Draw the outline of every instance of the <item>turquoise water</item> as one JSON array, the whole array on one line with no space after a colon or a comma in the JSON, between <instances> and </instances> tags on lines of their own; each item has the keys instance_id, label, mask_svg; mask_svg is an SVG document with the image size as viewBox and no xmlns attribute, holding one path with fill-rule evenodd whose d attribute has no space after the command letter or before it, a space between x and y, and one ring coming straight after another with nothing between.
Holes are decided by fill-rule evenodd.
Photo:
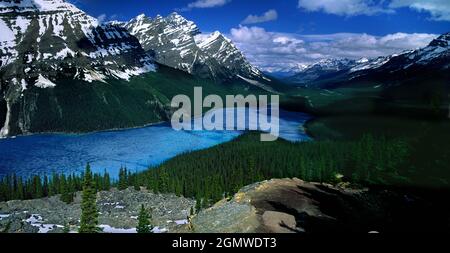
<instances>
[{"instance_id":1,"label":"turquoise water","mask_svg":"<svg viewBox=\"0 0 450 253\"><path fill-rule=\"evenodd\" d=\"M133 171L139 171L160 163L175 156L186 152L203 149L232 140L244 132L240 131L174 131L169 123L155 125L139 128L114 131L99 132L84 134L39 134L27 136L19 136L15 138L0 139L0 176L14 173L24 177L39 174L49 174L53 172L76 173L82 171L88 161L91 165L93 171L98 172L108 171L113 177L117 177L120 166L124 166ZM299 127L309 119L307 114L280 111L280 137L292 141L302 141L310 139Z\"/></svg>"}]
</instances>

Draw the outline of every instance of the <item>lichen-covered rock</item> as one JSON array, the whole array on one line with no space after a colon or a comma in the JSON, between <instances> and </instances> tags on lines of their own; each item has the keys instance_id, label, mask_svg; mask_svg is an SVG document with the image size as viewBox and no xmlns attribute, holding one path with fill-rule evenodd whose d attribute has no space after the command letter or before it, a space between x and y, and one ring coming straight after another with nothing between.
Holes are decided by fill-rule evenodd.
<instances>
[{"instance_id":1,"label":"lichen-covered rock","mask_svg":"<svg viewBox=\"0 0 450 253\"><path fill-rule=\"evenodd\" d=\"M123 231L132 230L136 227L139 210L142 204L151 211L152 217L152 225L159 228L155 231L164 232L186 232L188 225L186 221L191 207L195 204L194 200L176 196L173 194L156 194L143 189L140 191L136 191L130 188L122 191L114 190L103 192L99 192L97 196L97 205L99 212L99 225L106 225L119 231ZM60 201L59 196L55 196L48 198L21 201L17 200L6 202L0 202L0 231L10 232L39 233L61 233L65 224L68 224L74 233L77 229L81 213L80 202L81 204L81 194L78 192L73 203L69 204Z\"/></svg>"},{"instance_id":2,"label":"lichen-covered rock","mask_svg":"<svg viewBox=\"0 0 450 253\"><path fill-rule=\"evenodd\" d=\"M255 231L259 225L258 217L256 213L256 209L252 206L247 204L242 204L235 201L220 204L201 212L194 218L193 225L193 231L199 233L249 233Z\"/></svg>"}]
</instances>

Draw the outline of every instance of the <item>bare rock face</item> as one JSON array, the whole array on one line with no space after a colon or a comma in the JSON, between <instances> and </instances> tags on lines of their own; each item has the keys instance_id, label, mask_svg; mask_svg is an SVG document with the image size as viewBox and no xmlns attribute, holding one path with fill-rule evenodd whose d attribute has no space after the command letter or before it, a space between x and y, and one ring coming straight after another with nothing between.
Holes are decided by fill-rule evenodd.
<instances>
[{"instance_id":1,"label":"bare rock face","mask_svg":"<svg viewBox=\"0 0 450 253\"><path fill-rule=\"evenodd\" d=\"M294 216L286 213L281 212L269 211L265 211L262 216L262 221L265 226L272 231L276 233L289 233L296 230L297 225L296 220Z\"/></svg>"},{"instance_id":2,"label":"bare rock face","mask_svg":"<svg viewBox=\"0 0 450 253\"><path fill-rule=\"evenodd\" d=\"M193 228L193 232L200 233L253 233L260 225L259 217L257 214L256 209L252 206L244 203L240 203L235 201L229 202L221 202L210 208L199 213L192 222Z\"/></svg>"},{"instance_id":3,"label":"bare rock face","mask_svg":"<svg viewBox=\"0 0 450 253\"><path fill-rule=\"evenodd\" d=\"M229 201L224 200L209 209L202 211L191 221L196 232L223 232L282 233L302 233L306 234L341 233L356 233L360 234L375 233L409 233L419 230L435 231L448 229L450 225L449 207L440 201L446 193L400 189L349 189L325 184L304 182L298 179L274 179L244 187ZM424 219L416 219L420 216Z\"/></svg>"},{"instance_id":4,"label":"bare rock face","mask_svg":"<svg viewBox=\"0 0 450 253\"><path fill-rule=\"evenodd\" d=\"M312 216L328 218L328 215L322 213L318 207L318 202L309 196L308 193L302 191L300 187L316 191L320 191L316 184L308 183L298 179L273 179L273 180L257 183L244 187L236 194L232 200L219 202L214 206L199 213L193 220L193 225L195 232L208 232L217 233L225 231L227 232L238 233L248 232L253 233L257 232L270 233L289 233L302 232L305 230L301 226L301 222L297 216L300 212Z\"/></svg>"}]
</instances>

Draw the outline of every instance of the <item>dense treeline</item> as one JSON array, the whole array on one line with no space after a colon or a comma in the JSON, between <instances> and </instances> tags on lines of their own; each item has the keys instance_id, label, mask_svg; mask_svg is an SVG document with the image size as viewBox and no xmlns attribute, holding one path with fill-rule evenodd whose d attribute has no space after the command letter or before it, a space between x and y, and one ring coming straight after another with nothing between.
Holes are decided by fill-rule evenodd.
<instances>
[{"instance_id":1,"label":"dense treeline","mask_svg":"<svg viewBox=\"0 0 450 253\"><path fill-rule=\"evenodd\" d=\"M53 196L60 194L61 196L61 200L67 203L72 203L76 191L81 191L83 188L83 181L85 177L85 172L78 174L73 174L69 175L54 173L50 176L44 175L45 176L38 175L25 179L14 174L0 178L0 201L33 199ZM137 190L141 189L138 183L138 174L133 173L125 168L120 168L118 178L118 180L113 180L108 172L93 174L92 178L94 189L97 191L107 191L112 187L116 187L120 190L123 190L131 186L132 186Z\"/></svg>"},{"instance_id":2,"label":"dense treeline","mask_svg":"<svg viewBox=\"0 0 450 253\"><path fill-rule=\"evenodd\" d=\"M61 200L68 203L73 202L74 193L83 189L83 183L84 173L67 175L63 174L54 173L50 176L44 175L45 176L36 175L27 179L14 175L6 176L0 179L0 201L6 201L15 199L20 200L32 199L52 196L61 194ZM96 190L108 190L112 187L112 182L109 174L106 172L102 174L97 173L93 175L93 181Z\"/></svg>"},{"instance_id":3,"label":"dense treeline","mask_svg":"<svg viewBox=\"0 0 450 253\"><path fill-rule=\"evenodd\" d=\"M397 183L401 179L399 169L409 157L410 151L409 145L405 141L382 138L377 138L367 135L358 140L352 141L320 141L296 143L280 140L273 142L259 142L259 133L248 133L233 141L204 150L184 154L176 157L158 166L139 173L132 173L124 167L120 169L117 181L112 181L108 173L92 175L95 191L108 190L113 187L123 190L129 187L134 187L137 191L142 186L157 192L176 194L197 199L197 209L209 205L215 201L234 193L244 186L256 182L273 178L297 177L307 181L326 182L338 182L343 178L354 183L369 184L382 184ZM24 199L37 198L61 194L61 200L70 203L73 199L73 192L82 190L83 174L68 176L55 174L48 178L37 176L25 181L13 175L2 179L0 183L0 201L15 199Z\"/></svg>"},{"instance_id":4,"label":"dense treeline","mask_svg":"<svg viewBox=\"0 0 450 253\"><path fill-rule=\"evenodd\" d=\"M143 172L137 177L140 184L158 192L171 192L188 197L192 197L205 201L204 205L208 205L210 201L215 201L227 195L234 193L242 187L255 182L271 178L298 177L307 181L328 182L335 182L343 176L349 181L367 184L385 184L400 179L398 168L408 158L409 149L408 144L400 140L390 140L383 138L375 138L368 135L356 141L328 141L297 143L293 143L282 140L274 142L260 142L258 133L251 133L240 137L236 140L206 150L198 151L178 156L157 167Z\"/></svg>"}]
</instances>

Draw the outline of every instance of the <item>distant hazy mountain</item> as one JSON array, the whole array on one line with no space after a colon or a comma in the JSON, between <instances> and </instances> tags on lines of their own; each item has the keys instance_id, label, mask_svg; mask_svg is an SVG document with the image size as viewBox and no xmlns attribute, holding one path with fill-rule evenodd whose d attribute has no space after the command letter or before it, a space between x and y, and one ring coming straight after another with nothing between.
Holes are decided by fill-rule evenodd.
<instances>
[{"instance_id":1,"label":"distant hazy mountain","mask_svg":"<svg viewBox=\"0 0 450 253\"><path fill-rule=\"evenodd\" d=\"M359 60L337 59L331 59L323 60L308 66L294 75L285 79L289 82L304 86L312 86L316 87L331 86L339 86L340 84L349 82L356 83L358 80L373 81L401 79L406 76L413 76L424 72L442 72L448 71L450 64L450 33L446 33L433 40L428 46L420 49L407 51L397 54L370 59L363 58Z\"/></svg>"},{"instance_id":2,"label":"distant hazy mountain","mask_svg":"<svg viewBox=\"0 0 450 253\"><path fill-rule=\"evenodd\" d=\"M286 78L291 77L305 70L310 65L306 64L303 64L299 63L297 64L286 64L286 66L281 66L265 68L264 71L267 75L272 76L283 79Z\"/></svg>"},{"instance_id":3,"label":"distant hazy mountain","mask_svg":"<svg viewBox=\"0 0 450 253\"><path fill-rule=\"evenodd\" d=\"M404 52L400 54L387 57L383 63L376 66L358 69L362 71L373 71L377 72L382 71L388 71L391 73L402 71L423 70L427 69L430 70L448 70L450 67L450 33L445 33L432 41L425 47L420 49Z\"/></svg>"},{"instance_id":4,"label":"distant hazy mountain","mask_svg":"<svg viewBox=\"0 0 450 253\"><path fill-rule=\"evenodd\" d=\"M353 67L357 65L357 61L346 59L326 59L318 62L305 67L299 71L299 72L292 76L285 79L293 83L306 85L313 82L320 80L320 79L328 76L337 74L343 71L347 71Z\"/></svg>"}]
</instances>

